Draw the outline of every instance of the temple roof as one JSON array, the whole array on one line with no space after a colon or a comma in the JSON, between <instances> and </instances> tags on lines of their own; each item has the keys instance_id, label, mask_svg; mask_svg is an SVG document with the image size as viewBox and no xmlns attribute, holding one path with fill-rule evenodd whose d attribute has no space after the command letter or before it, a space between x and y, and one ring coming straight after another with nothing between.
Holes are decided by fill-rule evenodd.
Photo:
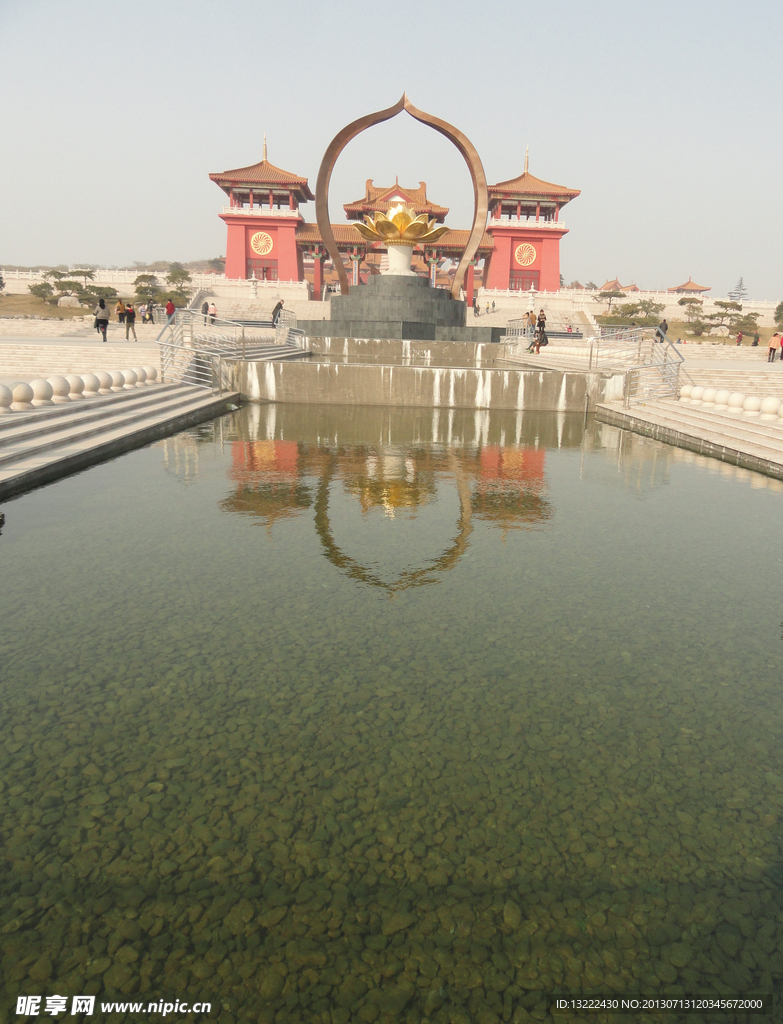
<instances>
[{"instance_id":1,"label":"temple roof","mask_svg":"<svg viewBox=\"0 0 783 1024\"><path fill-rule=\"evenodd\" d=\"M669 288L667 292L676 293L702 293L711 290L711 286L701 286L693 282L691 278L689 277L688 281L683 284Z\"/></svg>"},{"instance_id":2,"label":"temple roof","mask_svg":"<svg viewBox=\"0 0 783 1024\"><path fill-rule=\"evenodd\" d=\"M450 209L432 203L428 200L426 192L426 182L420 181L418 188L401 187L396 179L394 186L374 188L373 180L369 178L366 182L365 197L343 205L349 219L360 219L363 215L375 212L386 212L390 206L400 202L408 204L414 208L417 215L425 213L442 224Z\"/></svg>"},{"instance_id":3,"label":"temple roof","mask_svg":"<svg viewBox=\"0 0 783 1024\"><path fill-rule=\"evenodd\" d=\"M522 174L517 177L488 186L489 199L539 199L555 201L562 205L581 194L581 190L570 189L564 186L549 182L532 175L528 169L528 155L526 151L524 170Z\"/></svg>"},{"instance_id":4,"label":"temple roof","mask_svg":"<svg viewBox=\"0 0 783 1024\"><path fill-rule=\"evenodd\" d=\"M245 167L209 174L209 178L220 186L227 193L233 188L246 186L253 187L279 189L287 189L298 192L303 200L313 200L314 196L309 188L308 179L284 170L270 163L266 157L266 143L264 149L264 158L259 162Z\"/></svg>"},{"instance_id":5,"label":"temple roof","mask_svg":"<svg viewBox=\"0 0 783 1024\"><path fill-rule=\"evenodd\" d=\"M599 292L621 291L624 292L640 290L637 285L633 283L626 285L621 285L618 278L613 279L615 280L608 281L600 287Z\"/></svg>"},{"instance_id":6,"label":"temple roof","mask_svg":"<svg viewBox=\"0 0 783 1024\"><path fill-rule=\"evenodd\" d=\"M427 249L444 250L456 250L463 251L466 246L471 232L467 230L448 230L434 243L424 243ZM368 244L355 228L353 224L331 224L337 246L351 245L364 246ZM296 244L312 244L323 243L322 237L317 224L313 223L303 223L296 231ZM494 250L494 242L491 236L485 232L483 236L478 250L478 254L488 254ZM369 251L378 251L384 247L380 244L377 249Z\"/></svg>"}]
</instances>

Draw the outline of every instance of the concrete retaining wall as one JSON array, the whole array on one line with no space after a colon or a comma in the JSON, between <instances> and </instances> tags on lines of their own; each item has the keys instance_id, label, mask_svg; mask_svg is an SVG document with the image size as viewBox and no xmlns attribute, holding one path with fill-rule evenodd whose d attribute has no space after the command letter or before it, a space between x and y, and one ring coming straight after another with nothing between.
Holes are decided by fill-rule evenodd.
<instances>
[{"instance_id":1,"label":"concrete retaining wall","mask_svg":"<svg viewBox=\"0 0 783 1024\"><path fill-rule=\"evenodd\" d=\"M530 410L569 412L585 411L586 400L590 406L599 401L622 397L622 375L610 378L601 375L569 372L507 369L406 366L289 362L235 363L230 370L230 385L250 401L271 402L440 408Z\"/></svg>"},{"instance_id":2,"label":"concrete retaining wall","mask_svg":"<svg viewBox=\"0 0 783 1024\"><path fill-rule=\"evenodd\" d=\"M329 337L308 337L308 346L316 356L327 355L333 361L341 357L347 362L382 362L390 364L454 367L478 367L495 366L509 354L516 346L503 344L377 339Z\"/></svg>"}]
</instances>

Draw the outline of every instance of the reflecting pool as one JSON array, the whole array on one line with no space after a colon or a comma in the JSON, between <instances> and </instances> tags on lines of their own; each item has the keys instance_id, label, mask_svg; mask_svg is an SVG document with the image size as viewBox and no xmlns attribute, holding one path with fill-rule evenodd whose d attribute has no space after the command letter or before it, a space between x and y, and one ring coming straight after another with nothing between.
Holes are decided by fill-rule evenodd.
<instances>
[{"instance_id":1,"label":"reflecting pool","mask_svg":"<svg viewBox=\"0 0 783 1024\"><path fill-rule=\"evenodd\" d=\"M8 502L1 509L0 951L3 1019L14 1019L18 997L37 996L73 995L96 995L94 1020L149 1020L148 1001L211 1002L209 1015L165 1018L273 1022L456 1024L618 1018L550 1010L552 996L779 993L783 967L783 632L783 488L777 482L575 416L253 406ZM102 1000L138 1001L145 1010L103 1011ZM618 1019L686 1020L670 1013Z\"/></svg>"}]
</instances>

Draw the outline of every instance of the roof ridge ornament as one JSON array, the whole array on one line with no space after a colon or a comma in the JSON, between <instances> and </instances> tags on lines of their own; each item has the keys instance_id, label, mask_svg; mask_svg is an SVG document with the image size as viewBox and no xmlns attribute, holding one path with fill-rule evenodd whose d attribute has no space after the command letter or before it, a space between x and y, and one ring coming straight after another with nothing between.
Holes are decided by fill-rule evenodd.
<instances>
[{"instance_id":1,"label":"roof ridge ornament","mask_svg":"<svg viewBox=\"0 0 783 1024\"><path fill-rule=\"evenodd\" d=\"M527 174L529 170L529 144L526 145L526 150L524 167L524 171L523 173Z\"/></svg>"},{"instance_id":2,"label":"roof ridge ornament","mask_svg":"<svg viewBox=\"0 0 783 1024\"><path fill-rule=\"evenodd\" d=\"M468 242L455 274L451 289L452 298L458 298L467 267L474 258L482 239L487 220L488 200L487 182L482 163L476 149L463 133L447 122L416 108L404 93L398 102L388 108L361 117L347 125L337 134L326 149L319 170L316 186L316 214L318 227L339 278L342 294L349 293L348 277L331 227L328 205L329 184L336 161L348 143L366 129L390 119L404 110L415 119L439 132L451 141L463 156L470 172L474 194L474 219Z\"/></svg>"},{"instance_id":3,"label":"roof ridge ornament","mask_svg":"<svg viewBox=\"0 0 783 1024\"><path fill-rule=\"evenodd\" d=\"M266 134L264 131L263 140L263 160L267 162L267 143Z\"/></svg>"}]
</instances>

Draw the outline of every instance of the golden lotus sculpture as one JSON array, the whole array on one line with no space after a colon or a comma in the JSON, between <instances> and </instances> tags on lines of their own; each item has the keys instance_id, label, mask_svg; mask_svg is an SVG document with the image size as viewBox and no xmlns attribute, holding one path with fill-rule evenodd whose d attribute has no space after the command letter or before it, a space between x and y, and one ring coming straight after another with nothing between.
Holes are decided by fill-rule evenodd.
<instances>
[{"instance_id":1,"label":"golden lotus sculpture","mask_svg":"<svg viewBox=\"0 0 783 1024\"><path fill-rule=\"evenodd\" d=\"M365 239L375 242L381 241L388 245L413 246L426 242L435 242L449 229L445 226L435 227L436 220L428 218L426 214L416 215L414 209L404 203L388 209L388 213L379 212L373 217L365 216L365 222L353 225Z\"/></svg>"}]
</instances>

